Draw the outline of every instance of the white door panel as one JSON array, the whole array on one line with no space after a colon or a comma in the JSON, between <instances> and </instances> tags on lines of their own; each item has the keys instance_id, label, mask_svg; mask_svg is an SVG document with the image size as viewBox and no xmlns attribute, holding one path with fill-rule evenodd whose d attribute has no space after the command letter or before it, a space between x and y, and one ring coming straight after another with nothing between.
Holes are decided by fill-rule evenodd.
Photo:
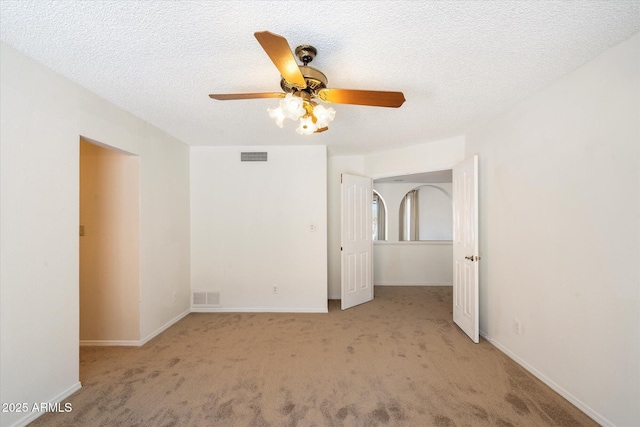
<instances>
[{"instance_id":1,"label":"white door panel","mask_svg":"<svg viewBox=\"0 0 640 427\"><path fill-rule=\"evenodd\" d=\"M479 300L478 289L479 285L478 226L478 157L475 156L466 160L453 168L453 224L454 281L453 316L454 321L474 342L479 343Z\"/></svg>"},{"instance_id":2,"label":"white door panel","mask_svg":"<svg viewBox=\"0 0 640 427\"><path fill-rule=\"evenodd\" d=\"M372 228L372 180L369 178L345 174L342 174L341 183L341 236L342 241L341 264L342 273L341 306L342 310L373 300L373 266L372 257L373 251Z\"/></svg>"}]
</instances>

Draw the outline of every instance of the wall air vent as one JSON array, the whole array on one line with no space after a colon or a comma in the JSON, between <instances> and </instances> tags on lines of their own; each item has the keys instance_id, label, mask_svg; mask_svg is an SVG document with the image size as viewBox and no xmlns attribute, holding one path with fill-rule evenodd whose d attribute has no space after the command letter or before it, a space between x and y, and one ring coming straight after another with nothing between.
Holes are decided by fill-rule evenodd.
<instances>
[{"instance_id":1,"label":"wall air vent","mask_svg":"<svg viewBox=\"0 0 640 427\"><path fill-rule=\"evenodd\" d=\"M220 306L220 298L219 292L214 292L194 291L192 298L192 305L201 307L206 306Z\"/></svg>"},{"instance_id":2,"label":"wall air vent","mask_svg":"<svg viewBox=\"0 0 640 427\"><path fill-rule=\"evenodd\" d=\"M257 162L255 161L265 162L268 160L267 157L268 153L266 152L241 152L241 161L244 162Z\"/></svg>"}]
</instances>

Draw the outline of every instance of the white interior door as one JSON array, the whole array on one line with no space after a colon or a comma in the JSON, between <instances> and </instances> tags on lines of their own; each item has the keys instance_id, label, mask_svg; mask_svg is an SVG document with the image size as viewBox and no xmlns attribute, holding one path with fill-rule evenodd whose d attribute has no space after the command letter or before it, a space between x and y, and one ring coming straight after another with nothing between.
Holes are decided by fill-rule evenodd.
<instances>
[{"instance_id":1,"label":"white interior door","mask_svg":"<svg viewBox=\"0 0 640 427\"><path fill-rule=\"evenodd\" d=\"M479 343L479 304L478 285L479 269L478 263L480 259L478 255L478 156L473 156L453 168L453 246L454 265L453 292L453 320L475 343Z\"/></svg>"},{"instance_id":2,"label":"white interior door","mask_svg":"<svg viewBox=\"0 0 640 427\"><path fill-rule=\"evenodd\" d=\"M341 306L343 310L372 300L374 295L373 288L373 270L372 207L372 179L365 177L342 174L341 179L341 298Z\"/></svg>"}]
</instances>

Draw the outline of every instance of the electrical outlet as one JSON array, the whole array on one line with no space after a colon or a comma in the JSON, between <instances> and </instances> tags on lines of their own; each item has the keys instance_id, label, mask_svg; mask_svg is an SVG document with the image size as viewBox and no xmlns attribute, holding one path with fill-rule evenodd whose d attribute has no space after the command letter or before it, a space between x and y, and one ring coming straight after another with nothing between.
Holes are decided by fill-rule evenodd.
<instances>
[{"instance_id":1,"label":"electrical outlet","mask_svg":"<svg viewBox=\"0 0 640 427\"><path fill-rule=\"evenodd\" d=\"M514 319L513 329L516 334L521 335L522 333L522 325L520 320L518 319Z\"/></svg>"},{"instance_id":2,"label":"electrical outlet","mask_svg":"<svg viewBox=\"0 0 640 427\"><path fill-rule=\"evenodd\" d=\"M272 292L273 294L277 294L278 293L278 289L277 286L273 286Z\"/></svg>"}]
</instances>

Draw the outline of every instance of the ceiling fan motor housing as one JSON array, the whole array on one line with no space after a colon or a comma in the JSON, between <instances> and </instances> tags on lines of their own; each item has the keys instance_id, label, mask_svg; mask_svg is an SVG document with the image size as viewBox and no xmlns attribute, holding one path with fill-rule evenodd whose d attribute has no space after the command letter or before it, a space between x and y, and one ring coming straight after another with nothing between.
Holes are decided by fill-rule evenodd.
<instances>
[{"instance_id":1,"label":"ceiling fan motor housing","mask_svg":"<svg viewBox=\"0 0 640 427\"><path fill-rule=\"evenodd\" d=\"M316 69L305 65L303 66L298 66L305 80L307 87L303 89L301 89L296 85L287 81L283 77L281 80L280 85L283 90L287 93L307 92L311 98L316 97L318 91L327 87L328 80L324 74Z\"/></svg>"}]
</instances>

